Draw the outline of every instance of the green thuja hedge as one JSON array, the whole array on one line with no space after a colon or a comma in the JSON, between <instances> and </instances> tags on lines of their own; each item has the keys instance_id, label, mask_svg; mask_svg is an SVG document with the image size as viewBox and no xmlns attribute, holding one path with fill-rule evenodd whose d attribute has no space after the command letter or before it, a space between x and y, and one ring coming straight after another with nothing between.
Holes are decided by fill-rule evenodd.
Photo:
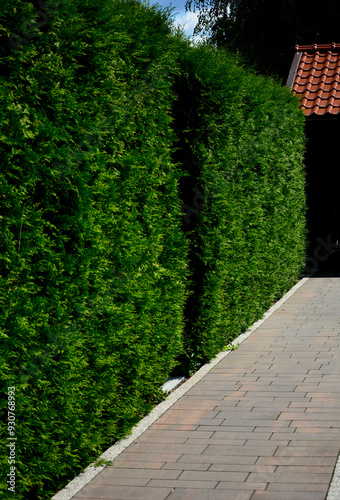
<instances>
[{"instance_id":1,"label":"green thuja hedge","mask_svg":"<svg viewBox=\"0 0 340 500\"><path fill-rule=\"evenodd\" d=\"M303 268L306 242L305 223L305 178L303 162L304 144L304 119L296 98L285 88L271 80L257 76L242 67L227 54L210 47L204 46L183 51L181 55L182 72L176 83L178 99L174 106L175 126L178 138L176 160L182 162L186 176L181 181L183 225L190 247L190 267L192 272L191 293L186 306L187 327L185 340L186 354L182 362L191 369L208 360L262 315L266 309L296 282Z\"/></svg>"},{"instance_id":2,"label":"green thuja hedge","mask_svg":"<svg viewBox=\"0 0 340 500\"><path fill-rule=\"evenodd\" d=\"M179 35L172 33L170 13L130 0L60 0L40 1L3 0L0 6L0 218L0 353L2 436L8 439L8 387L15 387L15 497L19 499L48 499L108 446L121 437L162 397L158 389L179 362L190 370L209 359L264 312L267 307L296 281L303 263L305 243L304 216L303 117L289 91L271 81L253 75L224 53L208 47L193 47ZM1 488L4 498L14 498L7 485L9 451L4 446L1 458Z\"/></svg>"},{"instance_id":3,"label":"green thuja hedge","mask_svg":"<svg viewBox=\"0 0 340 500\"><path fill-rule=\"evenodd\" d=\"M46 22L41 15L41 2L3 2L0 7L0 18L2 38L0 88L1 138L0 205L0 298L2 437L7 438L7 387L15 387L16 446L15 455L15 499L47 499L116 440L124 436L159 398L159 388L170 373L182 349L183 309L186 293L186 243L182 232L178 191L179 170L171 160L173 133L171 128L172 82L177 70L177 38L170 36L169 15L134 1L74 0L70 2L47 2L45 6ZM1 487L3 498L13 498L13 493L7 490L8 450L4 445L1 457Z\"/></svg>"}]
</instances>

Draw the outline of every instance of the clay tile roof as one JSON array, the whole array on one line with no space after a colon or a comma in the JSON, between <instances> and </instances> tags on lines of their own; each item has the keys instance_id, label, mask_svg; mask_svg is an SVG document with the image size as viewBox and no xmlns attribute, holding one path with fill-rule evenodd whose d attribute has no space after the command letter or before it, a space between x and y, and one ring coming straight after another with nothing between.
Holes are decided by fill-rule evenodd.
<instances>
[{"instance_id":1,"label":"clay tile roof","mask_svg":"<svg viewBox=\"0 0 340 500\"><path fill-rule=\"evenodd\" d=\"M324 115L328 113L333 115L340 114L340 43L334 43L330 44L295 45L296 52L287 81L287 86L291 87L292 91L301 98L301 108L307 116L314 115Z\"/></svg>"}]
</instances>

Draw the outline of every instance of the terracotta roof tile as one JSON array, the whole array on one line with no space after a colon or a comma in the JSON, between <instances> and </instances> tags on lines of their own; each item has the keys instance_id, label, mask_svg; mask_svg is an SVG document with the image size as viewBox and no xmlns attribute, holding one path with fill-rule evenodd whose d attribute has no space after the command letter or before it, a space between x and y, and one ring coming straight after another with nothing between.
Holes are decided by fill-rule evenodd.
<instances>
[{"instance_id":1,"label":"terracotta roof tile","mask_svg":"<svg viewBox=\"0 0 340 500\"><path fill-rule=\"evenodd\" d=\"M336 43L330 44L296 45L295 50L296 52L287 82L287 86L291 87L294 93L301 97L301 108L307 116L314 114L319 115L323 115L327 113L333 114L340 114L340 44Z\"/></svg>"}]
</instances>

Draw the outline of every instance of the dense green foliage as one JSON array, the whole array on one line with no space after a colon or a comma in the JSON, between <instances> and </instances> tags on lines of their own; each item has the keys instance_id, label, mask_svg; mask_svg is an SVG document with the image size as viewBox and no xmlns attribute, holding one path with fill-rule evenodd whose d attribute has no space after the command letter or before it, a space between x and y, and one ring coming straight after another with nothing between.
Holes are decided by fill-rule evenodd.
<instances>
[{"instance_id":1,"label":"dense green foliage","mask_svg":"<svg viewBox=\"0 0 340 500\"><path fill-rule=\"evenodd\" d=\"M205 32L213 43L227 48L234 53L241 53L246 62L264 74L277 75L285 83L293 60L295 44L333 43L339 41L340 12L338 0L329 0L322 4L322 8L316 9L307 1L295 0L187 0L186 5L188 9L199 11L199 22L195 29L197 33Z\"/></svg>"},{"instance_id":2,"label":"dense green foliage","mask_svg":"<svg viewBox=\"0 0 340 500\"><path fill-rule=\"evenodd\" d=\"M17 50L10 47L1 65L11 67L11 72L0 80L1 105L1 281L1 354L2 408L6 417L8 386L16 386L16 478L16 498L50 498L52 491L94 459L103 448L123 436L157 400L159 388L169 374L182 347L183 311L185 296L186 248L182 232L177 184L178 173L171 160L172 135L171 128L172 79L176 68L175 38L171 40L168 16L134 2L81 2L68 3L65 13L60 9L46 32L39 32ZM3 446L1 482L6 490L7 450Z\"/></svg>"},{"instance_id":3,"label":"dense green foliage","mask_svg":"<svg viewBox=\"0 0 340 500\"><path fill-rule=\"evenodd\" d=\"M243 330L298 278L304 256L304 233L303 118L294 99L287 90L269 80L252 75L223 53L207 47L193 47L172 32L170 14L132 0L87 0L32 2L3 0L0 9L1 58L0 63L0 158L0 289L1 383L2 435L7 439L7 388L15 386L16 486L15 499L46 499L94 459L108 445L125 435L161 396L159 388L180 360L189 370L214 356L225 344ZM5 448L1 457L1 487L4 498L14 498L7 490L8 454Z\"/></svg>"},{"instance_id":4,"label":"dense green foliage","mask_svg":"<svg viewBox=\"0 0 340 500\"><path fill-rule=\"evenodd\" d=\"M305 208L303 156L304 150L304 117L298 108L296 98L286 89L271 80L241 69L230 56L213 48L201 47L182 56L182 75L178 83L178 101L176 107L176 125L179 138L179 155L189 176L182 181L185 227L190 243L190 265L194 277L191 294L187 306L186 355L196 363L208 360L224 346L227 340L231 340L259 317L270 304L294 283L303 265L305 256Z\"/></svg>"}]
</instances>

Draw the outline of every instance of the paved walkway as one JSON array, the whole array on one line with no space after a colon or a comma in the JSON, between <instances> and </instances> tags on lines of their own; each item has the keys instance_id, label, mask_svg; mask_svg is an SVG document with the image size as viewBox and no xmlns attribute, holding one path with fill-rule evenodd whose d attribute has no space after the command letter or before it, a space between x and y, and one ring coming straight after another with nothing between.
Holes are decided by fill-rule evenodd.
<instances>
[{"instance_id":1,"label":"paved walkway","mask_svg":"<svg viewBox=\"0 0 340 500\"><path fill-rule=\"evenodd\" d=\"M76 499L155 500L325 500L340 449L340 277L310 278L244 342L215 366L208 374L184 395L116 459L112 467L107 467L72 498Z\"/></svg>"}]
</instances>

